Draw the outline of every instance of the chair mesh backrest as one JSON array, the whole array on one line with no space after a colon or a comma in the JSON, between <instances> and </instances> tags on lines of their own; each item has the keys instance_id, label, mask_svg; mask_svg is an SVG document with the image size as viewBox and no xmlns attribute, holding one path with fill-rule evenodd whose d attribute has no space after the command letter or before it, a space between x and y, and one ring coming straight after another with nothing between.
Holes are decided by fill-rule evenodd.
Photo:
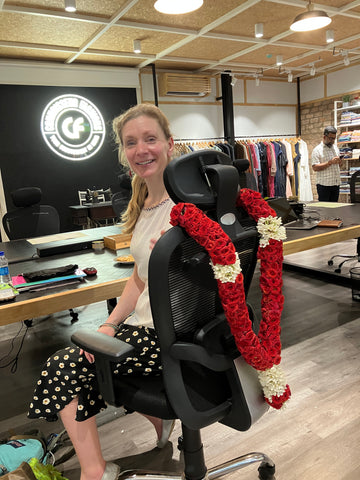
<instances>
[{"instance_id":1,"label":"chair mesh backrest","mask_svg":"<svg viewBox=\"0 0 360 480\"><path fill-rule=\"evenodd\" d=\"M218 295L217 284L210 265L209 257L203 248L191 238L187 238L174 252L169 263L168 277L172 320L177 339L193 338L195 332L214 318L216 314L222 312L222 307ZM235 247L239 251L239 255L246 287L246 294L253 274L256 248L258 239L254 231L254 235L250 235L235 243ZM191 259L200 255L200 260L197 264L192 266Z\"/></svg>"},{"instance_id":2,"label":"chair mesh backrest","mask_svg":"<svg viewBox=\"0 0 360 480\"><path fill-rule=\"evenodd\" d=\"M152 312L161 350L165 386L172 406L181 420L190 428L201 428L217 421L228 424L228 418L231 417L230 426L239 430L246 430L251 425L251 418L237 377L234 373L232 360L239 356L224 315L212 269L209 263L209 256L202 247L191 238L179 227L174 227L164 234L157 242L150 258L149 269L149 289ZM256 256L258 241L258 234L254 224L244 231L234 244L238 251L247 289L251 281L256 263ZM215 365L204 365L193 360L191 356L193 352L204 352L211 357L216 356ZM184 358L178 358L174 351L178 349L184 354ZM220 356L225 364L222 370L218 368Z\"/></svg>"},{"instance_id":3,"label":"chair mesh backrest","mask_svg":"<svg viewBox=\"0 0 360 480\"><path fill-rule=\"evenodd\" d=\"M6 233L10 240L23 239L59 233L60 229L60 221L58 212L54 207L47 205L34 205L9 212L3 216L3 225Z\"/></svg>"}]
</instances>

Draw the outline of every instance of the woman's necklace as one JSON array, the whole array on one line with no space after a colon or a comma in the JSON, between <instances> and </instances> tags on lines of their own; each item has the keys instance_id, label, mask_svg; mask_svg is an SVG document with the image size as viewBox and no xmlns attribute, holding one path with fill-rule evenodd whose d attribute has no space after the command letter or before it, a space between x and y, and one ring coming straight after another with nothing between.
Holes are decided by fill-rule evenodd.
<instances>
[{"instance_id":1,"label":"woman's necklace","mask_svg":"<svg viewBox=\"0 0 360 480\"><path fill-rule=\"evenodd\" d=\"M171 198L167 197L161 201L157 204L150 207L143 208L144 211L151 211L157 208L162 206L163 204L167 203L170 199Z\"/></svg>"}]
</instances>

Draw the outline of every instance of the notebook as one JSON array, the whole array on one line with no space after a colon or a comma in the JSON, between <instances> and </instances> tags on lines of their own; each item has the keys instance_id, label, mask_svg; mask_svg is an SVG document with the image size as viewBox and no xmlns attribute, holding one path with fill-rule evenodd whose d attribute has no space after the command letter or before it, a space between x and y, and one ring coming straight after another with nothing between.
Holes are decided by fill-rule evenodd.
<instances>
[{"instance_id":1,"label":"notebook","mask_svg":"<svg viewBox=\"0 0 360 480\"><path fill-rule=\"evenodd\" d=\"M286 229L293 230L309 230L318 226L319 220L309 219L299 217L295 212L286 198L282 197L267 200L269 205L274 209L277 215L282 218L282 222Z\"/></svg>"}]
</instances>

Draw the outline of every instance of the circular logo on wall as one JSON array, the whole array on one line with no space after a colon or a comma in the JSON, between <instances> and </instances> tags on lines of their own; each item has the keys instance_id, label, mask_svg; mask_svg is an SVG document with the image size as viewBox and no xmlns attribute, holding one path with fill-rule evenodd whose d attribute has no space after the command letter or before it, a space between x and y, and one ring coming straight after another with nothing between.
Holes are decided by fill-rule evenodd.
<instances>
[{"instance_id":1,"label":"circular logo on wall","mask_svg":"<svg viewBox=\"0 0 360 480\"><path fill-rule=\"evenodd\" d=\"M43 112L41 119L41 131L45 141L51 150L63 158L76 161L88 159L99 151L104 141L106 132L103 118L97 107L89 100L81 96L73 94L67 94L55 98L47 105Z\"/></svg>"}]
</instances>

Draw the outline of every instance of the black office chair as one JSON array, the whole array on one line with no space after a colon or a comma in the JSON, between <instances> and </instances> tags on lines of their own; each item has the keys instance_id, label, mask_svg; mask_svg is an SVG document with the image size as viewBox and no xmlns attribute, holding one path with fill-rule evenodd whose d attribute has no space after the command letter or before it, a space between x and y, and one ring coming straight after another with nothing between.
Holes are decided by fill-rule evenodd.
<instances>
[{"instance_id":1,"label":"black office chair","mask_svg":"<svg viewBox=\"0 0 360 480\"><path fill-rule=\"evenodd\" d=\"M60 220L58 212L53 206L40 204L42 196L42 190L38 187L23 187L11 192L11 198L16 209L8 212L4 215L2 220L5 232L10 240L25 239L60 233ZM68 309L74 323L78 319L78 314L72 309ZM32 326L32 320L25 320L27 326Z\"/></svg>"},{"instance_id":2,"label":"black office chair","mask_svg":"<svg viewBox=\"0 0 360 480\"><path fill-rule=\"evenodd\" d=\"M41 189L37 187L24 187L11 192L11 198L16 209L8 212L4 215L2 220L5 231L10 240L29 238L58 233L60 230L60 222L59 215L56 209L49 205L44 205L40 204L42 193Z\"/></svg>"},{"instance_id":3,"label":"black office chair","mask_svg":"<svg viewBox=\"0 0 360 480\"><path fill-rule=\"evenodd\" d=\"M129 199L128 195L127 195L122 192L118 192L113 195L111 199L112 205L112 207L116 215L118 220L121 221L121 217L123 213L126 209L128 205L129 201Z\"/></svg>"},{"instance_id":4,"label":"black office chair","mask_svg":"<svg viewBox=\"0 0 360 480\"><path fill-rule=\"evenodd\" d=\"M205 463L200 431L204 427L219 422L240 431L248 430L252 423L262 416L267 410L255 371L245 363L237 350L218 297L218 290L206 251L180 227L173 227L158 240L150 257L149 270L149 285L152 313L161 348L163 376L138 377L126 376L114 379L111 373L111 363L130 355L132 347L118 340L100 333L87 330L78 331L72 337L73 342L88 351L94 353L100 389L107 403L166 419L180 418L182 425L182 435L180 442L184 460L184 474L132 471L121 473L119 479L184 479L189 480L214 479L254 463L259 463L259 479L268 480L274 479L275 465L264 453L252 453L239 457L207 471ZM240 258L246 294L249 288L255 267L258 238L255 222L243 211L234 207L239 180L237 172L226 154L213 151L198 151L173 160L165 171L165 183L172 200L194 203L220 224L233 241Z\"/></svg>"},{"instance_id":5,"label":"black office chair","mask_svg":"<svg viewBox=\"0 0 360 480\"><path fill-rule=\"evenodd\" d=\"M342 266L346 263L355 260L360 263L360 236L357 240L356 255L338 254L331 257L328 261L328 265L331 266L334 264L334 259L337 257L343 258L346 260L341 261L338 266L334 271L337 273L341 273ZM352 175L350 179L350 199L351 203L360 203L360 170L356 170Z\"/></svg>"}]
</instances>

